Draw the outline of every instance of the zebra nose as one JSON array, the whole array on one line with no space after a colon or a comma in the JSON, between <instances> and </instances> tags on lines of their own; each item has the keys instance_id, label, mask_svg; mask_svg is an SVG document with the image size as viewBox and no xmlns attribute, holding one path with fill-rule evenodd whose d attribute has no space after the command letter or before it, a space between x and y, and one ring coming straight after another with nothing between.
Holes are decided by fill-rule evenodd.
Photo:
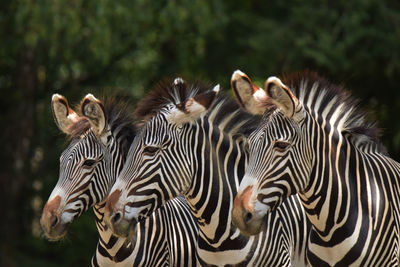
<instances>
[{"instance_id":1,"label":"zebra nose","mask_svg":"<svg viewBox=\"0 0 400 267\"><path fill-rule=\"evenodd\" d=\"M254 217L254 206L250 203L250 199L252 194L252 188L251 186L246 188L243 192L239 192L235 198L234 200L232 212L232 221L234 225L242 230L242 229L247 228L248 224L251 222Z\"/></svg>"},{"instance_id":2,"label":"zebra nose","mask_svg":"<svg viewBox=\"0 0 400 267\"><path fill-rule=\"evenodd\" d=\"M114 214L113 213L116 208L116 204L118 201L121 195L121 190L115 190L109 195L106 201L105 209L106 213L110 214Z\"/></svg>"},{"instance_id":3,"label":"zebra nose","mask_svg":"<svg viewBox=\"0 0 400 267\"><path fill-rule=\"evenodd\" d=\"M46 233L47 232L48 232L57 227L57 226L60 222L60 218L59 209L61 200L61 196L56 196L56 197L46 203L43 209L41 219L40 221L42 226Z\"/></svg>"},{"instance_id":4,"label":"zebra nose","mask_svg":"<svg viewBox=\"0 0 400 267\"><path fill-rule=\"evenodd\" d=\"M245 211L244 213L243 211L243 219L246 224L248 224L251 220L253 217L253 213L249 211Z\"/></svg>"},{"instance_id":5,"label":"zebra nose","mask_svg":"<svg viewBox=\"0 0 400 267\"><path fill-rule=\"evenodd\" d=\"M58 216L57 216L53 214L49 219L50 223L50 227L53 228L55 228L58 224L60 220L59 220Z\"/></svg>"},{"instance_id":6,"label":"zebra nose","mask_svg":"<svg viewBox=\"0 0 400 267\"><path fill-rule=\"evenodd\" d=\"M115 212L115 213L111 215L110 220L113 225L117 225L122 219L122 212L119 211Z\"/></svg>"}]
</instances>

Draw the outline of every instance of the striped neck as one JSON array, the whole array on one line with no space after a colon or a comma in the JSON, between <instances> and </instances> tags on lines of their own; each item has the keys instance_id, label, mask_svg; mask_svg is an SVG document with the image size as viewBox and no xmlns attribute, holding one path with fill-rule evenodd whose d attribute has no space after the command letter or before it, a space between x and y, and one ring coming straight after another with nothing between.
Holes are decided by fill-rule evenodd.
<instances>
[{"instance_id":1,"label":"striped neck","mask_svg":"<svg viewBox=\"0 0 400 267\"><path fill-rule=\"evenodd\" d=\"M187 143L194 144L193 149L195 156L193 164L192 164L194 172L189 190L185 194L187 201L192 208L193 214L197 220L200 230L200 236L203 242L209 246L216 248L223 247L228 243L242 247L247 240L244 236L237 235L236 230L231 224L231 217L230 208L233 202L233 199L237 192L237 187L247 165L247 156L243 148L245 140L244 136L234 137L221 131L219 127L211 124L206 120L202 120L197 124L198 130L196 135L192 135L192 139Z\"/></svg>"},{"instance_id":2,"label":"striped neck","mask_svg":"<svg viewBox=\"0 0 400 267\"><path fill-rule=\"evenodd\" d=\"M99 240L95 256L97 263L107 263L111 262L113 263L122 262L128 258L132 254L135 242L132 241L128 242L126 238L115 236L109 227L106 226L104 219L105 198L102 201L94 205L93 209L95 216L95 220L99 235ZM107 138L108 142L105 146L108 148L109 154L108 166L106 167L110 170L109 175L105 175L109 179L108 184L108 189L109 191L115 182L116 178L122 169L127 157L127 149L123 147L126 143L130 143L132 140L126 140L126 136L120 136L116 139L118 133L114 133ZM105 197L108 197L106 193Z\"/></svg>"}]
</instances>

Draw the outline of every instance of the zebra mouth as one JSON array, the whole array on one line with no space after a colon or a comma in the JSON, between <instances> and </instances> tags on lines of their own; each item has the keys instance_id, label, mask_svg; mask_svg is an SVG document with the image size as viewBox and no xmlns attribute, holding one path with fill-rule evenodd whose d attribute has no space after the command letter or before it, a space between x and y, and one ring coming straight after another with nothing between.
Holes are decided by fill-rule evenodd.
<instances>
[{"instance_id":1,"label":"zebra mouth","mask_svg":"<svg viewBox=\"0 0 400 267\"><path fill-rule=\"evenodd\" d=\"M266 226L266 219L267 215L264 216L260 218L251 218L243 224L237 227L240 229L241 234L247 237L248 237L259 234L261 231L265 230Z\"/></svg>"},{"instance_id":2,"label":"zebra mouth","mask_svg":"<svg viewBox=\"0 0 400 267\"><path fill-rule=\"evenodd\" d=\"M131 239L132 239L136 236L137 224L136 220L134 219L130 221L124 218L122 218L117 222L112 224L112 230L114 233L116 235L120 237Z\"/></svg>"},{"instance_id":3,"label":"zebra mouth","mask_svg":"<svg viewBox=\"0 0 400 267\"><path fill-rule=\"evenodd\" d=\"M58 241L64 238L67 234L68 227L70 223L66 223L62 224L61 223L57 225L57 226L50 229L44 229L44 227L42 227L44 231L44 234L49 241Z\"/></svg>"}]
</instances>

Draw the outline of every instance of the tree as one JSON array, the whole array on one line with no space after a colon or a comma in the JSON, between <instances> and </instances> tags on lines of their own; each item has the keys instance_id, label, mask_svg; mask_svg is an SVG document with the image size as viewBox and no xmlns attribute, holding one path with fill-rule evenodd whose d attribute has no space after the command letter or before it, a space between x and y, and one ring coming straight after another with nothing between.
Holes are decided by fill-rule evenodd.
<instances>
[{"instance_id":1,"label":"tree","mask_svg":"<svg viewBox=\"0 0 400 267\"><path fill-rule=\"evenodd\" d=\"M66 0L51 1L9 0L0 3L0 49L0 123L5 126L0 133L2 148L0 152L0 200L5 208L0 226L4 230L0 232L0 266L31 265L58 265L87 264L95 248L96 232L91 216L84 216L73 225L67 241L51 244L40 236L38 220L42 207L58 178L58 158L65 145L64 138L55 127L50 110L50 100L53 93L60 92L72 102L78 102L88 91L98 95L104 92L127 95L137 100L160 79L181 75L190 79L204 79L213 83L219 83L228 91L230 76L234 70L240 69L262 84L268 76L291 72L307 68L317 71L334 82L341 83L362 99L362 104L373 113L385 130L384 141L391 155L400 160L400 124L396 123L396 112L400 111L399 93L397 86L400 69L400 7L398 1L361 0L355 1L306 1L292 0L268 2L252 0L243 2L218 0L214 1L188 0L156 1Z\"/></svg>"}]
</instances>

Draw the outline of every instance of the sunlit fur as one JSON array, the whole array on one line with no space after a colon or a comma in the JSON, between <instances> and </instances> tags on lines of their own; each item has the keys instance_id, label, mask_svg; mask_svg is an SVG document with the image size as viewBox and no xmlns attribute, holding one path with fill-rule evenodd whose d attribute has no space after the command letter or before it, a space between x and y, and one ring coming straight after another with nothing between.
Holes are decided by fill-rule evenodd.
<instances>
[{"instance_id":1,"label":"sunlit fur","mask_svg":"<svg viewBox=\"0 0 400 267\"><path fill-rule=\"evenodd\" d=\"M136 238L132 240L115 236L106 226L103 220L104 212L105 198L124 164L129 147L137 131L131 109L126 104L109 99L104 100L104 106L109 128L102 139L108 142L104 144L101 140L92 130L88 120L83 116L71 127L70 132L71 143L63 152L60 158L60 175L59 180L52 193L49 200L58 195L62 198L61 210L63 218L68 219L64 223L70 223L88 209L93 206L96 219L96 225L100 235L96 252L92 259L92 266L171 266L196 262L193 252L198 231L186 202L183 198L167 202L164 208L153 214L146 220L139 224ZM93 166L84 166L87 159L94 160ZM183 233L185 242L178 239Z\"/></svg>"},{"instance_id":2,"label":"sunlit fur","mask_svg":"<svg viewBox=\"0 0 400 267\"><path fill-rule=\"evenodd\" d=\"M313 266L333 265L338 266L399 266L399 225L400 221L399 190L400 164L389 158L378 140L379 130L374 123L367 122L365 114L357 108L357 101L338 86L329 83L313 74L307 74L288 78L285 83L300 102L295 108L296 114L292 117L287 117L278 109L267 111L260 126L249 138L250 148L249 166L239 190L243 190L249 185L254 185L254 198L258 207L264 209L264 214L269 210L279 207L283 200L290 195L299 193L313 227L310 237L308 257ZM275 145L279 140L289 143L288 147L281 152Z\"/></svg>"},{"instance_id":3,"label":"sunlit fur","mask_svg":"<svg viewBox=\"0 0 400 267\"><path fill-rule=\"evenodd\" d=\"M265 217L268 227L257 236L245 237L231 224L231 209L237 189L247 164L246 137L258 122L255 118L239 110L237 104L222 93L216 99L206 113L190 122L183 124L174 124L167 119L176 105L195 95L211 89L213 87L189 86L177 90L172 86L167 85L163 88L165 97L162 102L151 101L151 97L160 97L161 94L150 93L146 101L154 105L139 104L143 115L151 113L131 147L126 164L112 190L123 190L119 200L114 206L124 214L124 220L141 220L159 208L168 200L183 194L190 205L200 229L197 251L201 265L220 265L229 264L241 266L303 266L305 262L305 250L308 230L304 212L297 197L291 198L275 213Z\"/></svg>"}]
</instances>

